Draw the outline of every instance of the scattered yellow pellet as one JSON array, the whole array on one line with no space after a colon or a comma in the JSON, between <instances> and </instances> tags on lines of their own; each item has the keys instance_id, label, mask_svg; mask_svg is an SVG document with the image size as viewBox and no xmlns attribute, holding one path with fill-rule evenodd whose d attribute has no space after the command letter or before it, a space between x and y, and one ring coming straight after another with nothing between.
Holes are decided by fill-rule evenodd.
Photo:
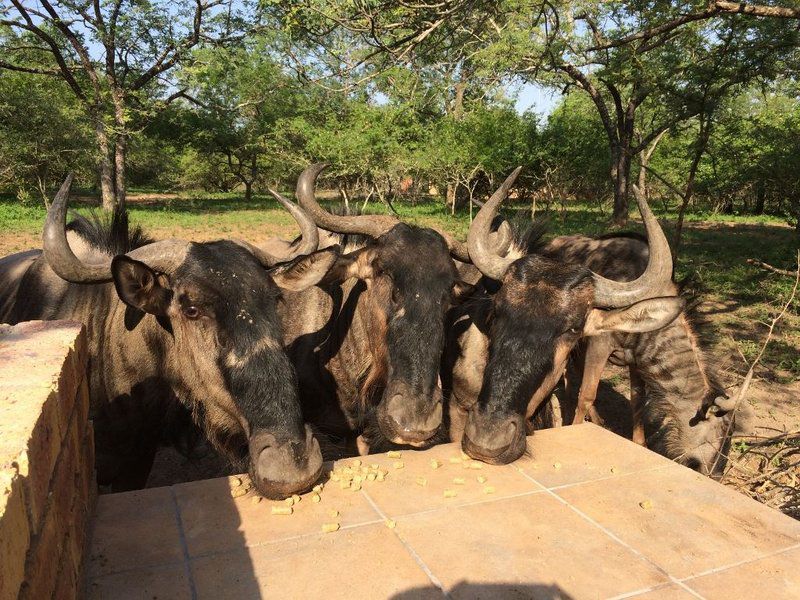
<instances>
[{"instance_id":1,"label":"scattered yellow pellet","mask_svg":"<svg viewBox=\"0 0 800 600\"><path fill-rule=\"evenodd\" d=\"M432 469L437 469L442 466L442 464L439 460L433 459L430 461L430 465Z\"/></svg>"},{"instance_id":2,"label":"scattered yellow pellet","mask_svg":"<svg viewBox=\"0 0 800 600\"><path fill-rule=\"evenodd\" d=\"M285 501L283 502L289 506L293 506L295 502L293 497L289 497L284 500Z\"/></svg>"},{"instance_id":3,"label":"scattered yellow pellet","mask_svg":"<svg viewBox=\"0 0 800 600\"><path fill-rule=\"evenodd\" d=\"M396 521L391 519L386 519L385 522L385 524L388 528L393 529L396 527Z\"/></svg>"},{"instance_id":4,"label":"scattered yellow pellet","mask_svg":"<svg viewBox=\"0 0 800 600\"><path fill-rule=\"evenodd\" d=\"M361 466L360 471L361 474L364 475L368 474L370 472L370 468L368 466L364 465L365 466Z\"/></svg>"},{"instance_id":5,"label":"scattered yellow pellet","mask_svg":"<svg viewBox=\"0 0 800 600\"><path fill-rule=\"evenodd\" d=\"M404 468L404 462L402 461L395 461L393 464L393 468L396 469L400 469Z\"/></svg>"},{"instance_id":6,"label":"scattered yellow pellet","mask_svg":"<svg viewBox=\"0 0 800 600\"><path fill-rule=\"evenodd\" d=\"M340 484L340 488L344 490L345 489L349 489L351 486L351 482L349 481L341 481Z\"/></svg>"},{"instance_id":7,"label":"scattered yellow pellet","mask_svg":"<svg viewBox=\"0 0 800 600\"><path fill-rule=\"evenodd\" d=\"M387 456L390 458L401 458L401 452L397 451L389 451L388 453L387 451Z\"/></svg>"},{"instance_id":8,"label":"scattered yellow pellet","mask_svg":"<svg viewBox=\"0 0 800 600\"><path fill-rule=\"evenodd\" d=\"M475 470L479 470L483 468L483 463L482 463L478 461L471 461L467 464L469 468Z\"/></svg>"},{"instance_id":9,"label":"scattered yellow pellet","mask_svg":"<svg viewBox=\"0 0 800 600\"><path fill-rule=\"evenodd\" d=\"M612 466L610 469L610 473L615 474L619 471L618 470L615 466Z\"/></svg>"},{"instance_id":10,"label":"scattered yellow pellet","mask_svg":"<svg viewBox=\"0 0 800 600\"><path fill-rule=\"evenodd\" d=\"M380 482L384 481L385 479L386 473L383 471L379 471L376 476L376 480Z\"/></svg>"},{"instance_id":11,"label":"scattered yellow pellet","mask_svg":"<svg viewBox=\"0 0 800 600\"><path fill-rule=\"evenodd\" d=\"M359 491L362 489L361 482L353 482L350 487L351 491Z\"/></svg>"},{"instance_id":12,"label":"scattered yellow pellet","mask_svg":"<svg viewBox=\"0 0 800 600\"><path fill-rule=\"evenodd\" d=\"M355 484L359 484L363 482L365 478L360 475L355 475L352 480L352 483Z\"/></svg>"},{"instance_id":13,"label":"scattered yellow pellet","mask_svg":"<svg viewBox=\"0 0 800 600\"><path fill-rule=\"evenodd\" d=\"M653 504L652 500L648 499L645 500L639 503L639 505L642 509L646 510L650 510L653 508Z\"/></svg>"},{"instance_id":14,"label":"scattered yellow pellet","mask_svg":"<svg viewBox=\"0 0 800 600\"><path fill-rule=\"evenodd\" d=\"M442 495L446 498L452 498L457 496L457 494L456 490L449 489L445 489Z\"/></svg>"},{"instance_id":15,"label":"scattered yellow pellet","mask_svg":"<svg viewBox=\"0 0 800 600\"><path fill-rule=\"evenodd\" d=\"M453 479L453 483L457 485L465 485L466 482L464 478L457 477Z\"/></svg>"},{"instance_id":16,"label":"scattered yellow pellet","mask_svg":"<svg viewBox=\"0 0 800 600\"><path fill-rule=\"evenodd\" d=\"M293 498L295 504L299 503L301 500L301 496L295 494L293 495L292 496L292 500Z\"/></svg>"},{"instance_id":17,"label":"scattered yellow pellet","mask_svg":"<svg viewBox=\"0 0 800 600\"><path fill-rule=\"evenodd\" d=\"M351 466L354 467L360 467L362 463L360 459L355 459L351 461Z\"/></svg>"},{"instance_id":18,"label":"scattered yellow pellet","mask_svg":"<svg viewBox=\"0 0 800 600\"><path fill-rule=\"evenodd\" d=\"M319 503L321 500L321 498L319 494L315 492L316 493L312 493L311 498L312 503Z\"/></svg>"},{"instance_id":19,"label":"scattered yellow pellet","mask_svg":"<svg viewBox=\"0 0 800 600\"><path fill-rule=\"evenodd\" d=\"M553 468L556 470L560 470L562 466L560 462L556 462L553 464Z\"/></svg>"},{"instance_id":20,"label":"scattered yellow pellet","mask_svg":"<svg viewBox=\"0 0 800 600\"><path fill-rule=\"evenodd\" d=\"M495 493L495 488L492 486L485 486L483 490L485 494L491 494Z\"/></svg>"},{"instance_id":21,"label":"scattered yellow pellet","mask_svg":"<svg viewBox=\"0 0 800 600\"><path fill-rule=\"evenodd\" d=\"M293 514L293 508L290 506L275 506L275 505L271 507L271 513L274 515L289 515Z\"/></svg>"},{"instance_id":22,"label":"scattered yellow pellet","mask_svg":"<svg viewBox=\"0 0 800 600\"><path fill-rule=\"evenodd\" d=\"M335 482L340 480L340 476L338 473L334 472L332 472L330 476L331 481L333 481Z\"/></svg>"},{"instance_id":23,"label":"scattered yellow pellet","mask_svg":"<svg viewBox=\"0 0 800 600\"><path fill-rule=\"evenodd\" d=\"M253 496L251 500L251 503L255 505L255 504L259 504L262 500L262 497L260 496Z\"/></svg>"},{"instance_id":24,"label":"scattered yellow pellet","mask_svg":"<svg viewBox=\"0 0 800 600\"><path fill-rule=\"evenodd\" d=\"M427 479L423 477L420 477L416 479L416 483L421 486L424 487L427 485Z\"/></svg>"},{"instance_id":25,"label":"scattered yellow pellet","mask_svg":"<svg viewBox=\"0 0 800 600\"><path fill-rule=\"evenodd\" d=\"M368 473L366 477L367 481L375 481L376 477L376 473Z\"/></svg>"},{"instance_id":26,"label":"scattered yellow pellet","mask_svg":"<svg viewBox=\"0 0 800 600\"><path fill-rule=\"evenodd\" d=\"M339 511L335 509L332 509L328 511L329 516L333 518L335 518L339 516Z\"/></svg>"},{"instance_id":27,"label":"scattered yellow pellet","mask_svg":"<svg viewBox=\"0 0 800 600\"><path fill-rule=\"evenodd\" d=\"M312 489L312 491L318 494L323 491L323 485L321 484L316 484Z\"/></svg>"},{"instance_id":28,"label":"scattered yellow pellet","mask_svg":"<svg viewBox=\"0 0 800 600\"><path fill-rule=\"evenodd\" d=\"M371 465L370 463L370 468L375 471L376 471L379 469L380 465L376 463L372 463Z\"/></svg>"},{"instance_id":29,"label":"scattered yellow pellet","mask_svg":"<svg viewBox=\"0 0 800 600\"><path fill-rule=\"evenodd\" d=\"M486 483L487 479L486 477L481 475L482 476L478 476L477 479L478 483L482 484Z\"/></svg>"},{"instance_id":30,"label":"scattered yellow pellet","mask_svg":"<svg viewBox=\"0 0 800 600\"><path fill-rule=\"evenodd\" d=\"M243 483L242 479L239 477L235 476L229 479L229 486L232 488L240 487Z\"/></svg>"},{"instance_id":31,"label":"scattered yellow pellet","mask_svg":"<svg viewBox=\"0 0 800 600\"><path fill-rule=\"evenodd\" d=\"M326 523L322 525L322 532L326 533L330 533L338 531L340 527L340 523Z\"/></svg>"},{"instance_id":32,"label":"scattered yellow pellet","mask_svg":"<svg viewBox=\"0 0 800 600\"><path fill-rule=\"evenodd\" d=\"M449 462L455 464L461 463L462 461L463 460L459 457L450 457Z\"/></svg>"},{"instance_id":33,"label":"scattered yellow pellet","mask_svg":"<svg viewBox=\"0 0 800 600\"><path fill-rule=\"evenodd\" d=\"M241 487L240 488L236 488L232 490L231 491L231 495L233 498L237 498L246 495L248 492L247 488Z\"/></svg>"}]
</instances>

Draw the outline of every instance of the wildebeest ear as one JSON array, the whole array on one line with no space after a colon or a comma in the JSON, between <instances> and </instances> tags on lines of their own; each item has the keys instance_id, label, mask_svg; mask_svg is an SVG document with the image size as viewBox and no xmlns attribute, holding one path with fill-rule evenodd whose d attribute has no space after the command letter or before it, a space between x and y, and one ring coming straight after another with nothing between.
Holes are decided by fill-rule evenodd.
<instances>
[{"instance_id":1,"label":"wildebeest ear","mask_svg":"<svg viewBox=\"0 0 800 600\"><path fill-rule=\"evenodd\" d=\"M459 280L454 283L452 292L453 302L455 303L459 303L463 301L471 295L475 291L475 286Z\"/></svg>"},{"instance_id":2,"label":"wildebeest ear","mask_svg":"<svg viewBox=\"0 0 800 600\"><path fill-rule=\"evenodd\" d=\"M119 255L112 260L111 269L116 290L119 297L125 304L145 312L159 316L165 315L172 298L172 291L159 283L157 273L146 264L123 255Z\"/></svg>"},{"instance_id":3,"label":"wildebeest ear","mask_svg":"<svg viewBox=\"0 0 800 600\"><path fill-rule=\"evenodd\" d=\"M336 262L340 251L339 246L333 246L305 256L299 257L289 262L277 266L269 271L273 280L280 288L291 291L301 291L319 283Z\"/></svg>"},{"instance_id":4,"label":"wildebeest ear","mask_svg":"<svg viewBox=\"0 0 800 600\"><path fill-rule=\"evenodd\" d=\"M325 282L332 283L340 283L351 278L355 278L364 280L371 279L374 275L374 267L373 262L376 254L372 248L363 248L356 251L340 256L325 278Z\"/></svg>"},{"instance_id":5,"label":"wildebeest ear","mask_svg":"<svg viewBox=\"0 0 800 600\"><path fill-rule=\"evenodd\" d=\"M681 297L663 297L641 301L621 309L609 310L592 309L585 324L583 334L587 336L597 335L607 332L641 333L658 330L671 323L684 310L685 302Z\"/></svg>"}]
</instances>

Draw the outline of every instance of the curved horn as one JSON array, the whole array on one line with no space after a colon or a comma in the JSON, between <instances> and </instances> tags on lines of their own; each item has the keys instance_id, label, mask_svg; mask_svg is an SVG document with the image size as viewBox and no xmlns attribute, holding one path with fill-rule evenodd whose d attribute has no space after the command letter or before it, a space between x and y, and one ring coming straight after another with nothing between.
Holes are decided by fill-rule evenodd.
<instances>
[{"instance_id":1,"label":"curved horn","mask_svg":"<svg viewBox=\"0 0 800 600\"><path fill-rule=\"evenodd\" d=\"M470 257L474 265L485 275L497 280L501 280L509 266L514 260L498 254L496 245L498 237L492 237L491 225L499 206L507 196L510 189L523 167L517 167L494 193L479 211L470 227L468 235L468 246Z\"/></svg>"},{"instance_id":2,"label":"curved horn","mask_svg":"<svg viewBox=\"0 0 800 600\"><path fill-rule=\"evenodd\" d=\"M374 238L379 237L391 229L400 222L397 218L386 215L366 215L344 216L334 215L323 209L318 203L315 197L315 187L318 176L328 165L324 163L317 163L305 169L300 176L297 183L296 194L300 205L313 219L317 226L327 230L339 233L368 235Z\"/></svg>"},{"instance_id":3,"label":"curved horn","mask_svg":"<svg viewBox=\"0 0 800 600\"><path fill-rule=\"evenodd\" d=\"M645 226L649 247L649 257L646 269L636 280L628 282L620 282L607 279L593 272L595 284L595 306L614 308L627 306L646 299L662 295L666 284L672 281L672 273L673 267L671 251L665 235L642 193L637 186L633 184L633 191Z\"/></svg>"},{"instance_id":4,"label":"curved horn","mask_svg":"<svg viewBox=\"0 0 800 600\"><path fill-rule=\"evenodd\" d=\"M738 403L736 398L732 398L727 396L717 396L714 400L713 404L719 407L722 411L729 412L735 409Z\"/></svg>"},{"instance_id":5,"label":"curved horn","mask_svg":"<svg viewBox=\"0 0 800 600\"><path fill-rule=\"evenodd\" d=\"M276 191L268 188L269 193L290 213L297 223L300 228L301 236L296 248L295 248L282 260L287 261L294 259L298 256L310 254L316 251L319 245L319 232L316 224L312 218L301 208L281 195Z\"/></svg>"},{"instance_id":6,"label":"curved horn","mask_svg":"<svg viewBox=\"0 0 800 600\"><path fill-rule=\"evenodd\" d=\"M69 193L74 174L69 174L56 195L48 211L43 232L43 253L49 265L58 276L71 283L104 283L112 281L111 268L112 257L106 256L90 262L79 259L74 253L68 243L66 232L66 219ZM166 271L185 255L188 243L176 240L166 240L147 245L129 252L128 256L146 263L157 270Z\"/></svg>"}]
</instances>

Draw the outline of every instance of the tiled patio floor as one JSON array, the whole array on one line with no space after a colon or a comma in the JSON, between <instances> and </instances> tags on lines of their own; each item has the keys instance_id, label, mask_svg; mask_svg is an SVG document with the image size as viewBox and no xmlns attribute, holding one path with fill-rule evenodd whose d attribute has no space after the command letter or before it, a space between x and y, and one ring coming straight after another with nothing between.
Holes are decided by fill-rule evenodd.
<instances>
[{"instance_id":1,"label":"tiled patio floor","mask_svg":"<svg viewBox=\"0 0 800 600\"><path fill-rule=\"evenodd\" d=\"M466 468L458 448L448 444L424 452L402 451L403 468L393 468L398 459L379 454L361 459L366 464L377 464L390 471L384 482L365 481L360 491L343 490L338 482L329 481L316 504L306 495L289 516L271 515L272 501L255 502L251 494L233 499L228 478L100 497L88 564L87 597L116 599L333 598L441 598L444 592L452 598L594 598L633 597L651 600L690 598L800 598L800 523L591 424L540 431L528 440L531 456L505 467ZM341 530L322 534L321 524L339 522ZM431 467L432 458L443 463L437 470ZM444 497L444 489L456 491L455 497Z\"/></svg>"}]
</instances>

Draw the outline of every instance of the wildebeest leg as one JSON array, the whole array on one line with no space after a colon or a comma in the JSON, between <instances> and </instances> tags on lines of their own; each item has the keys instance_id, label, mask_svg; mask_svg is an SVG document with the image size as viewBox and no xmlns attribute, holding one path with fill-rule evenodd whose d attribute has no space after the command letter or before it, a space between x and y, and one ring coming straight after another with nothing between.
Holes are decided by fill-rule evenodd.
<instances>
[{"instance_id":1,"label":"wildebeest leg","mask_svg":"<svg viewBox=\"0 0 800 600\"><path fill-rule=\"evenodd\" d=\"M634 365L629 366L631 390L631 398L630 398L633 420L633 431L632 440L639 445L646 446L646 441L644 427L642 417L644 394L644 384Z\"/></svg>"},{"instance_id":2,"label":"wildebeest leg","mask_svg":"<svg viewBox=\"0 0 800 600\"><path fill-rule=\"evenodd\" d=\"M601 376L612 350L611 337L604 335L590 337L586 345L585 361L582 380L578 399L576 412L573 423L578 424L583 422L587 413L595 424L602 425L603 421L595 409L594 405Z\"/></svg>"},{"instance_id":3,"label":"wildebeest leg","mask_svg":"<svg viewBox=\"0 0 800 600\"><path fill-rule=\"evenodd\" d=\"M451 442L460 443L462 439L467 417L467 411L459 404L455 398L451 397L449 403L449 438Z\"/></svg>"},{"instance_id":4,"label":"wildebeest leg","mask_svg":"<svg viewBox=\"0 0 800 600\"><path fill-rule=\"evenodd\" d=\"M564 377L564 391L563 400L561 403L561 410L563 423L572 425L577 411L579 394L585 366L586 350L586 342L579 342L571 354L568 360Z\"/></svg>"}]
</instances>

